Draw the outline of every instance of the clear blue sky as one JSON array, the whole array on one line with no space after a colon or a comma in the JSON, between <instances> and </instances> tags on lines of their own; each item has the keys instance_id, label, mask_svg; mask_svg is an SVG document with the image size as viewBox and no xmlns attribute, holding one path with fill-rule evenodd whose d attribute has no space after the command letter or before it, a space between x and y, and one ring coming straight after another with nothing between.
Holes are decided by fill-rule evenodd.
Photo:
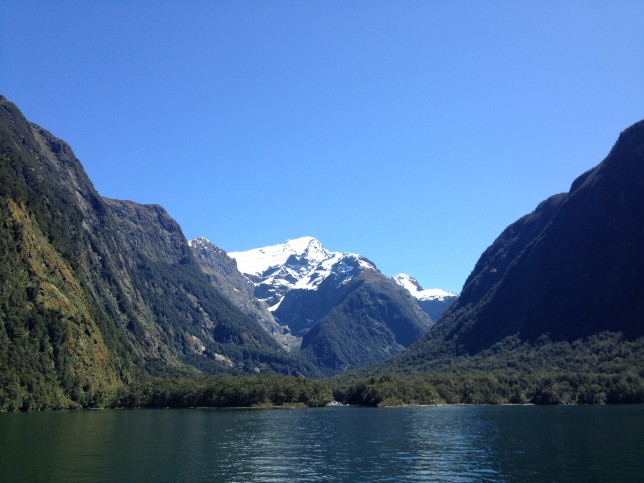
<instances>
[{"instance_id":1,"label":"clear blue sky","mask_svg":"<svg viewBox=\"0 0 644 483\"><path fill-rule=\"evenodd\" d=\"M18 105L27 117L70 143L102 196L161 204L179 221L187 237L205 236L228 251L244 250L307 235L315 236L331 250L358 252L372 259L387 276L402 271L416 276L424 287L459 291L484 248L508 225L550 195L567 190L575 177L604 159L621 130L644 117L644 2L640 1L348 1L44 2L0 0L0 92Z\"/></svg>"}]
</instances>

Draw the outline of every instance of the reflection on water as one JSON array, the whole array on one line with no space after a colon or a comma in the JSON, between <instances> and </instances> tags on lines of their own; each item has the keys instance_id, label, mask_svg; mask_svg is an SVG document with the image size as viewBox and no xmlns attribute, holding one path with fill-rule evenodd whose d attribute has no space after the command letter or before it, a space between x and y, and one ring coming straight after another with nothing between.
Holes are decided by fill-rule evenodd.
<instances>
[{"instance_id":1,"label":"reflection on water","mask_svg":"<svg viewBox=\"0 0 644 483\"><path fill-rule=\"evenodd\" d=\"M3 481L95 481L99 480L154 481L469 481L606 479L611 480L637 480L644 471L644 406L622 406L618 407L444 407L387 409L335 408L299 410L162 410L94 411L22 414L0 414L0 475Z\"/></svg>"}]
</instances>

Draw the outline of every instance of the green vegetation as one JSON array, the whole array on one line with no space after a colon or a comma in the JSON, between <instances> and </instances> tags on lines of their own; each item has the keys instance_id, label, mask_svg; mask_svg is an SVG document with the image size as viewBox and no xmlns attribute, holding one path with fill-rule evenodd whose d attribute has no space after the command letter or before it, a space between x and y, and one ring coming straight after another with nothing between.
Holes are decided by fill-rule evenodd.
<instances>
[{"instance_id":1,"label":"green vegetation","mask_svg":"<svg viewBox=\"0 0 644 483\"><path fill-rule=\"evenodd\" d=\"M633 341L624 340L620 334L604 333L571 343L550 341L543 337L535 344L522 343L515 338L508 338L479 355L440 359L420 366L402 368L391 363L380 367L381 375L351 374L331 379L319 380L279 375L239 376L159 377L145 376L130 384L120 386L113 398L70 400L59 390L52 390L47 378L55 377L54 373L35 376L30 372L32 379L26 385L16 384L18 375L14 369L1 374L0 410L34 410L76 407L139 407L150 408L299 406L304 407L321 407L334 400L344 404L380 407L406 405L461 404L607 404L644 402L644 338Z\"/></svg>"},{"instance_id":2,"label":"green vegetation","mask_svg":"<svg viewBox=\"0 0 644 483\"><path fill-rule=\"evenodd\" d=\"M298 404L309 406L322 406L333 400L346 404L378 407L408 405L459 404L597 404L644 403L644 337L634 341L625 340L619 333L603 333L572 342L550 341L546 336L533 343L522 342L516 337L507 338L486 351L474 356L449 357L419 364L400 357L371 370L376 375L363 371L320 381L284 376L219 376L207 378L152 379L124 388L114 405L126 407L179 407L274 406Z\"/></svg>"},{"instance_id":3,"label":"green vegetation","mask_svg":"<svg viewBox=\"0 0 644 483\"><path fill-rule=\"evenodd\" d=\"M33 218L27 215L26 210L11 201L0 207L0 246L3 252L0 261L0 409L52 409L88 405L104 405L114 398L117 376L113 362L118 358L110 357L105 339L90 311L78 279L69 266L46 239Z\"/></svg>"},{"instance_id":4,"label":"green vegetation","mask_svg":"<svg viewBox=\"0 0 644 483\"><path fill-rule=\"evenodd\" d=\"M375 272L365 271L350 283L350 288L333 309L318 322L304 335L301 347L301 355L321 370L325 376L328 376L378 363L401 352L413 342L425 334L431 325L431 319L414 304L409 295L392 281Z\"/></svg>"},{"instance_id":5,"label":"green vegetation","mask_svg":"<svg viewBox=\"0 0 644 483\"><path fill-rule=\"evenodd\" d=\"M508 337L485 351L473 356L446 357L430 361L413 352L409 352L379 367L378 372L393 374L415 374L434 387L442 399L451 404L493 404L510 403L567 404L644 403L644 337L634 341L624 339L621 334L606 332L572 342L562 341L554 342L543 336L534 343L522 342L516 337Z\"/></svg>"},{"instance_id":6,"label":"green vegetation","mask_svg":"<svg viewBox=\"0 0 644 483\"><path fill-rule=\"evenodd\" d=\"M433 405L445 402L432 385L420 376L397 376L386 375L378 377L373 377L350 381L345 381L333 387L336 400L344 404L382 407L408 405Z\"/></svg>"},{"instance_id":7,"label":"green vegetation","mask_svg":"<svg viewBox=\"0 0 644 483\"><path fill-rule=\"evenodd\" d=\"M285 406L317 407L324 406L333 400L333 394L329 383L298 377L271 375L264 376L217 376L183 379L154 378L141 381L122 389L112 407L138 407L155 408L170 407L177 408L200 407L252 407Z\"/></svg>"},{"instance_id":8,"label":"green vegetation","mask_svg":"<svg viewBox=\"0 0 644 483\"><path fill-rule=\"evenodd\" d=\"M606 332L573 342L551 341L544 336L535 343L523 343L516 337L509 337L476 356L448 357L415 365L412 360L399 357L377 368L381 375L368 375L367 371L320 381L284 376L252 376L240 377L222 376L193 379L149 379L123 389L114 405L123 407L270 406L301 404L307 406L322 406L334 399L343 404L383 407L387 406L447 404L591 404L644 403L644 337L634 341L625 340L620 334Z\"/></svg>"}]
</instances>

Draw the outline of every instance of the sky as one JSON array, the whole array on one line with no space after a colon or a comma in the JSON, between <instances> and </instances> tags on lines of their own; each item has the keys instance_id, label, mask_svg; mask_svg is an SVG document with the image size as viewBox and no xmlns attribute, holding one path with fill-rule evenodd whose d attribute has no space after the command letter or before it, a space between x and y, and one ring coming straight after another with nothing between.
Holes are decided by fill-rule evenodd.
<instances>
[{"instance_id":1,"label":"sky","mask_svg":"<svg viewBox=\"0 0 644 483\"><path fill-rule=\"evenodd\" d=\"M203 235L228 252L246 250L304 236L316 236L329 250L359 253L371 259L384 274L410 273L425 287L459 292L481 254L505 228L550 195L568 190L575 177L602 161L623 129L644 117L644 3L640 1L328 1L14 1L0 0L0 93L16 104L27 117L70 144L102 196L162 205L178 221L188 239Z\"/></svg>"}]
</instances>

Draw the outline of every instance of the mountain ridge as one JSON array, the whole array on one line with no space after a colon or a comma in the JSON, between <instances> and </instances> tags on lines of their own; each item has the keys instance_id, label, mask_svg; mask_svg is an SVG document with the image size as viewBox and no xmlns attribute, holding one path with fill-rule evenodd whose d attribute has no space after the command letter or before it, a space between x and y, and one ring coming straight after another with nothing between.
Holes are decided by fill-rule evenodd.
<instances>
[{"instance_id":1,"label":"mountain ridge","mask_svg":"<svg viewBox=\"0 0 644 483\"><path fill-rule=\"evenodd\" d=\"M259 298L267 303L272 311L276 311L284 298L285 294L292 289L315 290L329 276L334 275L334 269L343 275L353 272L355 268L370 269L376 269L375 265L364 257L360 255L347 252L329 252L315 237L305 236L299 238L291 239L279 244L253 249L243 252L229 252L229 256L237 261L239 270L257 285L256 292ZM350 265L357 263L358 267L345 265L347 260L351 261ZM343 282L350 280L350 275L342 278Z\"/></svg>"},{"instance_id":2,"label":"mountain ridge","mask_svg":"<svg viewBox=\"0 0 644 483\"><path fill-rule=\"evenodd\" d=\"M315 369L289 355L256 324L243 315L213 288L195 261L178 224L158 205L141 205L127 201L110 200L100 196L69 145L41 127L27 121L15 105L0 96L0 244L3 248L0 273L0 388L0 410L100 405L114 398L119 387L146 373L195 374L202 370L209 372L279 372L314 375Z\"/></svg>"},{"instance_id":3,"label":"mountain ridge","mask_svg":"<svg viewBox=\"0 0 644 483\"><path fill-rule=\"evenodd\" d=\"M452 354L475 354L508 337L518 335L520 340L532 342L543 336L556 340L572 341L605 331L620 332L629 340L644 335L644 285L640 282L644 269L644 193L644 121L640 121L622 132L607 156L600 164L582 174L573 181L569 192L552 196L538 205L536 209L508 226L482 255L467 280L459 298L425 337L412 347L402 358L420 358L426 360Z\"/></svg>"},{"instance_id":4,"label":"mountain ridge","mask_svg":"<svg viewBox=\"0 0 644 483\"><path fill-rule=\"evenodd\" d=\"M266 247L252 283L238 271L238 262L206 239L186 240L179 224L159 205L101 198L69 145L43 128L26 120L15 105L0 97L0 410L103 406L116 399L121 388L146 376L278 373L314 377L348 372L394 357L388 368L403 362L411 365L460 358L456 367L473 367L461 358L503 352L522 358L515 348L529 351L550 339L572 354L584 337L594 352L607 340L618 355L622 338L630 340L644 335L644 287L641 282L644 261L644 120L624 130L604 161L574 180L568 193L557 194L540 203L535 210L508 226L482 255L467 280L462 293L435 324L419 302L451 302L453 293L423 289L411 275L384 276L370 260L358 254L330 252L312 236L286 241L275 252ZM591 398L580 397L578 401L602 401L596 390ZM621 395L616 400L637 400ZM624 335L601 335L613 331ZM550 400L542 394L536 400Z\"/></svg>"}]
</instances>

